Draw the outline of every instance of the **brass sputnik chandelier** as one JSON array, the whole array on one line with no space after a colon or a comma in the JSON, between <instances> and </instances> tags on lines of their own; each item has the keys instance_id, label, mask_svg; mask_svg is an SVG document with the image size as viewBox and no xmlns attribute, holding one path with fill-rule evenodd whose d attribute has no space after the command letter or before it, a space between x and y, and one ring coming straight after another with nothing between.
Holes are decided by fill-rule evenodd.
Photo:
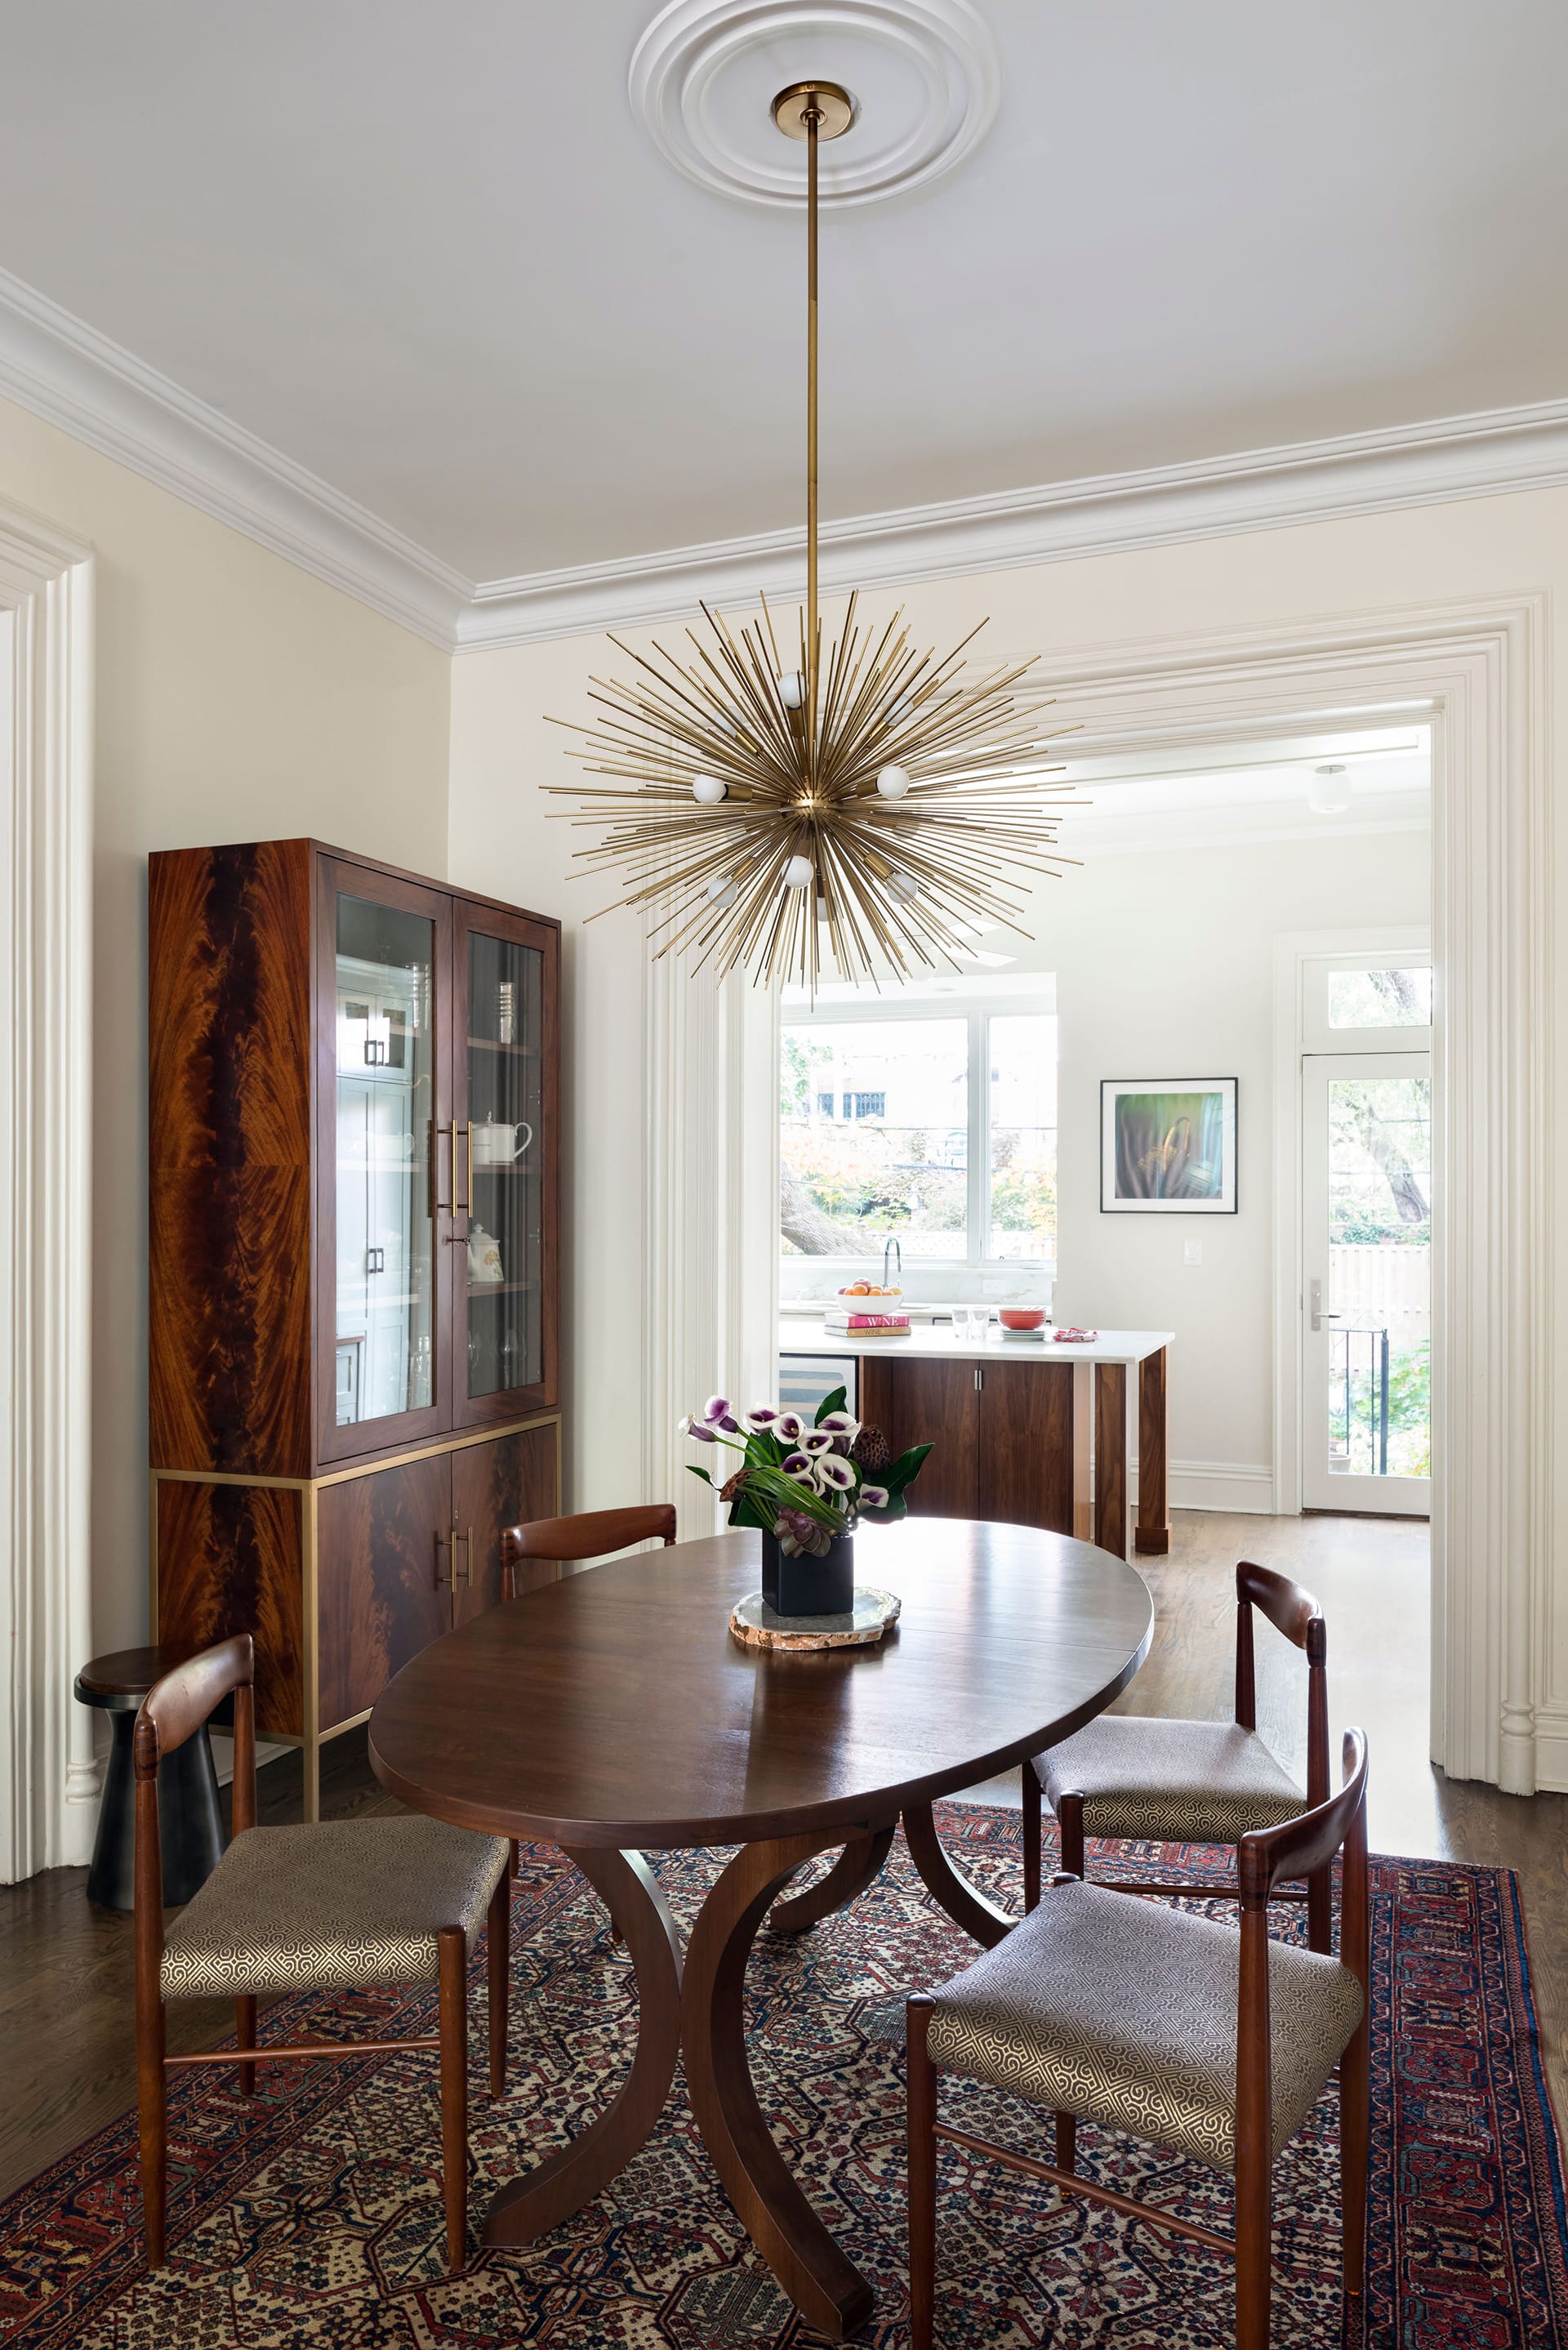
<instances>
[{"instance_id":1,"label":"brass sputnik chandelier","mask_svg":"<svg viewBox=\"0 0 1568 2350\"><path fill-rule=\"evenodd\" d=\"M943 660L913 646L900 609L881 628L862 623L852 595L840 631L825 643L818 616L818 143L842 135L855 120L855 102L837 84L809 80L783 91L773 105L778 129L807 144L807 456L805 607L779 628L763 597L759 619L735 627L703 604L708 636L686 630L695 656L680 662L656 643L651 660L610 638L639 672L630 682L594 679L593 697L607 715L576 727L587 769L615 783L545 786L579 798L577 823L604 827L601 839L577 852L590 872L618 867L628 892L617 904L647 910L658 955L682 947L722 977L742 966L762 984L787 979L816 988L823 931L839 976L868 979L960 964L982 924L1017 930L1032 873L1056 874L1061 785L1023 765L1042 740L1036 712L1023 713L1012 691L1033 660L972 672L961 660L983 620Z\"/></svg>"}]
</instances>

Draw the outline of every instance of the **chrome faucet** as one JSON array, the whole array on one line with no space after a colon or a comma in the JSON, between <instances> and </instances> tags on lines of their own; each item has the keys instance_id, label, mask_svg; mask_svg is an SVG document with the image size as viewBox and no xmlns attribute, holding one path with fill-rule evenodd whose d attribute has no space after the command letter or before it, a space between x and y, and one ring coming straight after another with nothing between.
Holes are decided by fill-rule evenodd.
<instances>
[{"instance_id":1,"label":"chrome faucet","mask_svg":"<svg viewBox=\"0 0 1568 2350\"><path fill-rule=\"evenodd\" d=\"M899 1286L902 1280L901 1255L901 1244L896 1237L890 1234L887 1238L884 1249L882 1274L882 1285L885 1290L890 1286L888 1261L890 1253L897 1259Z\"/></svg>"}]
</instances>

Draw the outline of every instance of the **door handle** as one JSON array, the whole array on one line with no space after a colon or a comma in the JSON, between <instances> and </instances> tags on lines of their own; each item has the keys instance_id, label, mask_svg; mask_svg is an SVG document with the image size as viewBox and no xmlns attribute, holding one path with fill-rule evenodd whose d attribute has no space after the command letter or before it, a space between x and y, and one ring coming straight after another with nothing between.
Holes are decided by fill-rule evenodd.
<instances>
[{"instance_id":1,"label":"door handle","mask_svg":"<svg viewBox=\"0 0 1568 2350\"><path fill-rule=\"evenodd\" d=\"M467 1587L472 1589L473 1585L473 1530L471 1526L466 1529L465 1539L465 1561L466 1565L465 1580Z\"/></svg>"},{"instance_id":2,"label":"door handle","mask_svg":"<svg viewBox=\"0 0 1568 2350\"><path fill-rule=\"evenodd\" d=\"M1322 1304L1322 1292L1323 1284L1321 1279L1314 1279L1309 1285L1311 1326L1314 1331L1320 1330L1327 1325L1340 1321L1344 1318L1341 1315L1332 1312L1324 1313Z\"/></svg>"},{"instance_id":3,"label":"door handle","mask_svg":"<svg viewBox=\"0 0 1568 2350\"><path fill-rule=\"evenodd\" d=\"M455 1579L454 1575L442 1574L441 1570L441 1555L449 1548L449 1534L438 1530L435 1534L434 1540L437 1556L435 1582L437 1588L452 1586Z\"/></svg>"}]
</instances>

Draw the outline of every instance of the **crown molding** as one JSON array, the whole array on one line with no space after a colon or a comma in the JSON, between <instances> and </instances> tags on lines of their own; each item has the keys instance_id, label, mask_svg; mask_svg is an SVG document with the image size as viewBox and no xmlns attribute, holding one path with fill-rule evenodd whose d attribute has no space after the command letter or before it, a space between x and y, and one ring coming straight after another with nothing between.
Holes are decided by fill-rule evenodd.
<instances>
[{"instance_id":1,"label":"crown molding","mask_svg":"<svg viewBox=\"0 0 1568 2350\"><path fill-rule=\"evenodd\" d=\"M777 531L476 583L21 281L0 269L0 394L445 650L479 651L691 617L703 600L749 608L760 590L785 598L804 592L804 531ZM828 593L897 588L919 582L1568 484L1568 400L1244 452L1191 464L1147 469L847 518L822 526L822 580Z\"/></svg>"},{"instance_id":2,"label":"crown molding","mask_svg":"<svg viewBox=\"0 0 1568 2350\"><path fill-rule=\"evenodd\" d=\"M1568 484L1568 400L1432 421L1386 432L1350 435L829 522L821 528L821 571L828 593L901 588L914 582L1030 566ZM804 592L804 530L784 530L480 583L457 625L459 651L484 650L691 617L701 600L745 608L760 591L786 599Z\"/></svg>"},{"instance_id":3,"label":"crown molding","mask_svg":"<svg viewBox=\"0 0 1568 2350\"><path fill-rule=\"evenodd\" d=\"M425 639L450 650L472 583L384 522L13 276L0 270L0 394Z\"/></svg>"}]
</instances>

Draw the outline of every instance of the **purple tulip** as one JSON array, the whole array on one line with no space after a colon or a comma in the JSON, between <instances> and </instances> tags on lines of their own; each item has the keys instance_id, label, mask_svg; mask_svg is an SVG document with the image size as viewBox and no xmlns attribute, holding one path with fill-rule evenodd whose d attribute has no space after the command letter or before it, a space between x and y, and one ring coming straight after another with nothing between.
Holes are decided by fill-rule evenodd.
<instances>
[{"instance_id":1,"label":"purple tulip","mask_svg":"<svg viewBox=\"0 0 1568 2350\"><path fill-rule=\"evenodd\" d=\"M749 1409L744 1415L745 1427L750 1430L758 1433L773 1433L780 1418L779 1407L765 1405Z\"/></svg>"},{"instance_id":2,"label":"purple tulip","mask_svg":"<svg viewBox=\"0 0 1568 2350\"><path fill-rule=\"evenodd\" d=\"M879 1510L888 1507L890 1496L888 1489L873 1484L866 1483L861 1486L858 1500L861 1510Z\"/></svg>"},{"instance_id":3,"label":"purple tulip","mask_svg":"<svg viewBox=\"0 0 1568 2350\"><path fill-rule=\"evenodd\" d=\"M806 1431L800 1439L800 1449L809 1455L825 1456L832 1451L835 1441L833 1432L823 1427Z\"/></svg>"},{"instance_id":4,"label":"purple tulip","mask_svg":"<svg viewBox=\"0 0 1568 2350\"><path fill-rule=\"evenodd\" d=\"M693 1440L711 1444L717 1442L717 1437L711 1429L689 1416L680 1420L678 1425L678 1432Z\"/></svg>"},{"instance_id":5,"label":"purple tulip","mask_svg":"<svg viewBox=\"0 0 1568 2350\"><path fill-rule=\"evenodd\" d=\"M780 1412L771 1431L780 1441L788 1444L794 1443L801 1438L804 1425L799 1416L793 1412Z\"/></svg>"},{"instance_id":6,"label":"purple tulip","mask_svg":"<svg viewBox=\"0 0 1568 2350\"><path fill-rule=\"evenodd\" d=\"M856 1483L856 1470L840 1456L830 1452L818 1458L815 1465L818 1485L846 1491Z\"/></svg>"},{"instance_id":7,"label":"purple tulip","mask_svg":"<svg viewBox=\"0 0 1568 2350\"><path fill-rule=\"evenodd\" d=\"M788 1455L781 1465L784 1474L797 1482L815 1482L814 1462L804 1452L796 1451Z\"/></svg>"}]
</instances>

